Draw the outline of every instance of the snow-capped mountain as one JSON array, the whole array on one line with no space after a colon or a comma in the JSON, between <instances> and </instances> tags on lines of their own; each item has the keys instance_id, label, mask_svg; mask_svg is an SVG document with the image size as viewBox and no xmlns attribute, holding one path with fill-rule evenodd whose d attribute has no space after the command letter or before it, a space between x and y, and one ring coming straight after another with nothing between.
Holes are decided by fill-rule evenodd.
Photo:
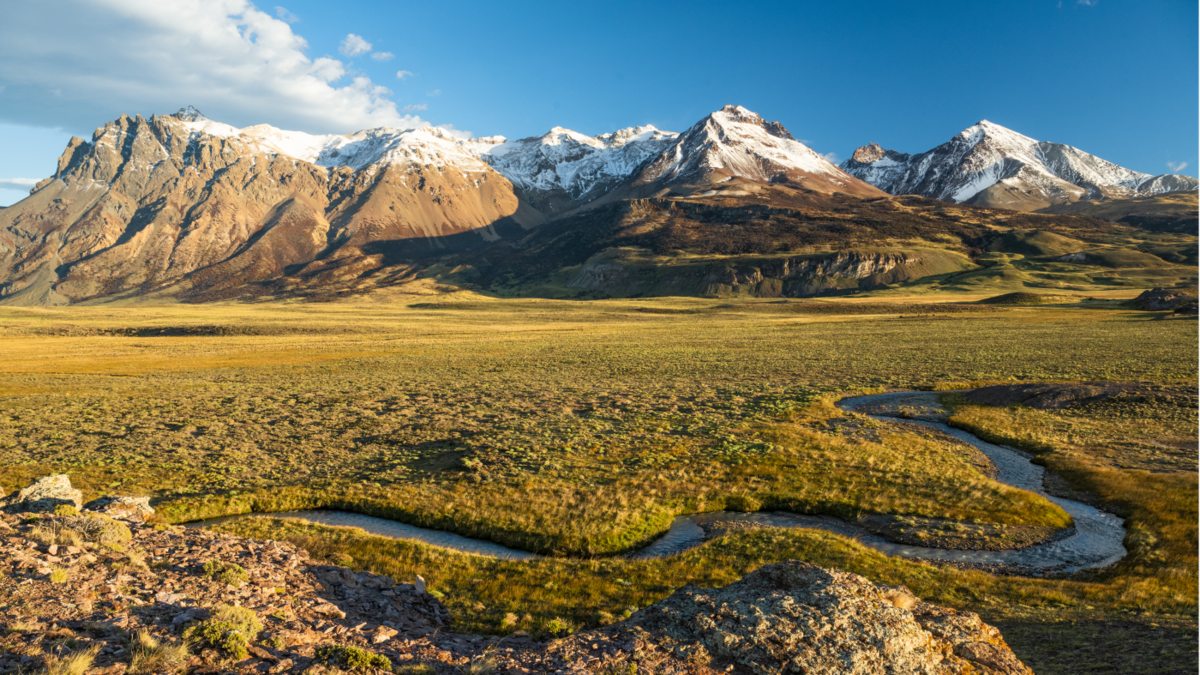
<instances>
[{"instance_id":1,"label":"snow-capped mountain","mask_svg":"<svg viewBox=\"0 0 1200 675\"><path fill-rule=\"evenodd\" d=\"M486 164L509 180L527 205L551 218L602 196L630 175L648 157L664 149L678 134L662 131L650 125L628 128L592 137L559 126L542 136L513 140L497 135L464 141L434 126L412 129L376 128L349 134L315 135L279 129L266 124L239 129L210 120L190 106L172 115L194 132L225 138L235 138L261 152L280 154L327 168L347 167L357 172L371 166L402 162L435 166L451 165L466 171L482 171Z\"/></svg>"},{"instance_id":2,"label":"snow-capped mountain","mask_svg":"<svg viewBox=\"0 0 1200 675\"><path fill-rule=\"evenodd\" d=\"M326 168L347 167L356 171L375 165L402 163L441 167L448 164L467 171L481 171L486 168L480 158L476 142L462 140L439 128L433 127L402 129L383 127L346 134L316 135L279 129L265 124L240 129L208 119L190 106L171 116L197 136L203 134L240 141L255 151L271 154L280 154Z\"/></svg>"},{"instance_id":3,"label":"snow-capped mountain","mask_svg":"<svg viewBox=\"0 0 1200 675\"><path fill-rule=\"evenodd\" d=\"M849 175L797 140L779 122L769 121L741 106L727 105L722 109L710 114L691 127L639 171L632 183L637 186L710 185L723 182L735 177L758 182L793 182L807 189L823 192L840 192L862 196L884 196L881 191Z\"/></svg>"},{"instance_id":4,"label":"snow-capped mountain","mask_svg":"<svg viewBox=\"0 0 1200 675\"><path fill-rule=\"evenodd\" d=\"M912 155L886 150L874 143L859 148L841 167L845 171L892 194L915 194L947 201L1031 211L1056 204L1087 200L1149 196L1165 192L1197 189L1198 181L1191 177L1167 174L1156 176L1129 170L1068 145L1038 141L986 120L964 130L948 142L924 153Z\"/></svg>"},{"instance_id":5,"label":"snow-capped mountain","mask_svg":"<svg viewBox=\"0 0 1200 675\"><path fill-rule=\"evenodd\" d=\"M473 145L436 128L368 130L346 135L315 136L261 125L240 130L208 119L194 109L148 119L124 116L96 130L90 142L74 137L60 159L55 175L38 183L29 197L0 215L0 303L57 304L128 292L147 293L179 283L212 294L292 273L315 275L360 274L406 256L497 240L507 232L519 233L545 219L523 211L510 182L481 160Z\"/></svg>"},{"instance_id":6,"label":"snow-capped mountain","mask_svg":"<svg viewBox=\"0 0 1200 675\"><path fill-rule=\"evenodd\" d=\"M97 129L89 141L73 137L60 159L54 176L39 182L26 200L0 212L0 304L59 304L129 293L189 293L207 298L277 279L352 277L447 251L525 235L526 230L583 207L664 190L704 197L706 187L786 182L811 190L878 196L884 193L838 170L775 123L737 106L725 106L680 135L643 125L592 137L559 127L542 136L511 141L501 137L462 139L440 128L376 128L345 134L316 135L259 125L239 129L210 119L191 107L148 119L124 116Z\"/></svg>"},{"instance_id":7,"label":"snow-capped mountain","mask_svg":"<svg viewBox=\"0 0 1200 675\"><path fill-rule=\"evenodd\" d=\"M659 130L651 125L628 128L592 137L561 127L555 127L543 136L510 141L501 136L478 139L475 146L483 160L511 181L536 210L552 213L564 211L602 196L625 179L647 158L660 152L676 138L679 134Z\"/></svg>"}]
</instances>

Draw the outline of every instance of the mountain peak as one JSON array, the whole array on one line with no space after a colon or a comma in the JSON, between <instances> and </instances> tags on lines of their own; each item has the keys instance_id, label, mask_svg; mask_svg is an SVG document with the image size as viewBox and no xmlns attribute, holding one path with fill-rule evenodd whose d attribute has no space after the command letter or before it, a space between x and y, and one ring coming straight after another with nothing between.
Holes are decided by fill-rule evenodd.
<instances>
[{"instance_id":1,"label":"mountain peak","mask_svg":"<svg viewBox=\"0 0 1200 675\"><path fill-rule=\"evenodd\" d=\"M727 104L719 111L713 113L707 118L721 123L736 123L753 125L763 128L769 135L788 140L795 140L788 130L778 121L766 121L758 114L742 106L731 104Z\"/></svg>"},{"instance_id":2,"label":"mountain peak","mask_svg":"<svg viewBox=\"0 0 1200 675\"><path fill-rule=\"evenodd\" d=\"M867 164L875 162L884 157L886 150L876 143L872 142L867 145L860 147L854 151L851 159L856 162Z\"/></svg>"},{"instance_id":3,"label":"mountain peak","mask_svg":"<svg viewBox=\"0 0 1200 675\"><path fill-rule=\"evenodd\" d=\"M1035 139L1028 137L1013 130L985 119L978 122L959 133L957 137L965 140L972 144L977 143L985 138L995 140L1007 145L1019 147L1027 147L1039 143Z\"/></svg>"},{"instance_id":4,"label":"mountain peak","mask_svg":"<svg viewBox=\"0 0 1200 675\"><path fill-rule=\"evenodd\" d=\"M178 119L186 121L201 121L210 120L206 116L193 106L189 105L170 115Z\"/></svg>"}]
</instances>

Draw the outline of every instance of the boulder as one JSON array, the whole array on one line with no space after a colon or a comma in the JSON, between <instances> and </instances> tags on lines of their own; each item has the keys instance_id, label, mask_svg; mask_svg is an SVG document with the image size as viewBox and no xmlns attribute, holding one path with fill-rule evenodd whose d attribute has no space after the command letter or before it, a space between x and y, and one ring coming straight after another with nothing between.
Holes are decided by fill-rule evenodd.
<instances>
[{"instance_id":1,"label":"boulder","mask_svg":"<svg viewBox=\"0 0 1200 675\"><path fill-rule=\"evenodd\" d=\"M7 513L52 513L59 505L69 505L77 509L82 507L82 493L72 487L69 478L66 474L58 474L39 479L26 488L0 499L0 509Z\"/></svg>"},{"instance_id":2,"label":"boulder","mask_svg":"<svg viewBox=\"0 0 1200 675\"><path fill-rule=\"evenodd\" d=\"M1168 310L1187 311L1197 303L1197 296L1193 289L1173 289L1155 288L1141 293L1133 302L1138 309L1145 311L1164 311Z\"/></svg>"},{"instance_id":3,"label":"boulder","mask_svg":"<svg viewBox=\"0 0 1200 675\"><path fill-rule=\"evenodd\" d=\"M135 522L144 522L147 518L155 513L154 509L150 506L148 497L115 496L109 495L90 501L83 505L83 510L104 514L110 517Z\"/></svg>"},{"instance_id":4,"label":"boulder","mask_svg":"<svg viewBox=\"0 0 1200 675\"><path fill-rule=\"evenodd\" d=\"M903 587L879 587L861 576L794 561L765 566L726 588L709 589L687 586L609 630L653 641L678 657L694 662L708 662L715 668L766 675L793 673L809 675L926 674L1033 675L1008 648L998 630L982 622L977 615L920 602Z\"/></svg>"}]
</instances>

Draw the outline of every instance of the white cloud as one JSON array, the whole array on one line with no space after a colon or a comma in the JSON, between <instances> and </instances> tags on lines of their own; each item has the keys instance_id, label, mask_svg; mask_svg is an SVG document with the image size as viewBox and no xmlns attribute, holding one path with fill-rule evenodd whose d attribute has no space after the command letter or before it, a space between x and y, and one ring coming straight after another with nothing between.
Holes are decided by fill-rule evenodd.
<instances>
[{"instance_id":1,"label":"white cloud","mask_svg":"<svg viewBox=\"0 0 1200 675\"><path fill-rule=\"evenodd\" d=\"M440 89L436 89L430 92L427 92L426 96L435 97L440 96L442 92Z\"/></svg>"},{"instance_id":2,"label":"white cloud","mask_svg":"<svg viewBox=\"0 0 1200 675\"><path fill-rule=\"evenodd\" d=\"M836 165L840 162L834 152L820 154L824 159L832 164Z\"/></svg>"},{"instance_id":3,"label":"white cloud","mask_svg":"<svg viewBox=\"0 0 1200 675\"><path fill-rule=\"evenodd\" d=\"M444 131L457 138L466 140L473 137L473 133L469 131L457 129L453 125L445 124L437 125L435 127L441 129Z\"/></svg>"},{"instance_id":4,"label":"white cloud","mask_svg":"<svg viewBox=\"0 0 1200 675\"><path fill-rule=\"evenodd\" d=\"M338 50L343 54L349 57L357 56L371 51L372 45L359 35L349 33L341 43Z\"/></svg>"},{"instance_id":5,"label":"white cloud","mask_svg":"<svg viewBox=\"0 0 1200 675\"><path fill-rule=\"evenodd\" d=\"M1082 5L1089 7L1097 6L1099 0L1077 0L1077 4Z\"/></svg>"},{"instance_id":6,"label":"white cloud","mask_svg":"<svg viewBox=\"0 0 1200 675\"><path fill-rule=\"evenodd\" d=\"M11 189L28 191L31 188L35 186L39 179L21 178L0 178L0 189Z\"/></svg>"},{"instance_id":7,"label":"white cloud","mask_svg":"<svg viewBox=\"0 0 1200 675\"><path fill-rule=\"evenodd\" d=\"M287 23L291 24L299 21L299 17L282 6L276 6L275 8L276 16Z\"/></svg>"},{"instance_id":8,"label":"white cloud","mask_svg":"<svg viewBox=\"0 0 1200 675\"><path fill-rule=\"evenodd\" d=\"M403 110L406 112L424 111L428 110L428 104L423 102L419 104L412 104L404 106Z\"/></svg>"},{"instance_id":9,"label":"white cloud","mask_svg":"<svg viewBox=\"0 0 1200 675\"><path fill-rule=\"evenodd\" d=\"M386 61L390 60L394 58L394 54L387 52L376 52L371 54L371 59L378 61Z\"/></svg>"},{"instance_id":10,"label":"white cloud","mask_svg":"<svg viewBox=\"0 0 1200 675\"><path fill-rule=\"evenodd\" d=\"M397 79L403 80L409 77L413 76L413 72L405 70L401 70L396 73Z\"/></svg>"},{"instance_id":11,"label":"white cloud","mask_svg":"<svg viewBox=\"0 0 1200 675\"><path fill-rule=\"evenodd\" d=\"M401 114L387 89L360 75L346 81L346 64L332 57L308 58L308 43L285 21L258 10L247 0L58 0L54 2L23 2L6 4L0 27L0 87L6 88L0 121L39 127L62 127L80 136L123 113L168 113L190 103L214 119L241 127L261 123L316 133L339 133L378 126L413 127L426 124L421 118Z\"/></svg>"},{"instance_id":12,"label":"white cloud","mask_svg":"<svg viewBox=\"0 0 1200 675\"><path fill-rule=\"evenodd\" d=\"M1177 173L1182 171L1188 166L1188 162L1167 162L1167 165L1172 171Z\"/></svg>"}]
</instances>

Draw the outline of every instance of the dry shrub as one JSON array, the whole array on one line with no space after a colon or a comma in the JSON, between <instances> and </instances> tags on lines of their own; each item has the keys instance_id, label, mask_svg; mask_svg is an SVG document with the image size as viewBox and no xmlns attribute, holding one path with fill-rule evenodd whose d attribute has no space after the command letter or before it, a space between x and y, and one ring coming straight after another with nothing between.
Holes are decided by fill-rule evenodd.
<instances>
[{"instance_id":1,"label":"dry shrub","mask_svg":"<svg viewBox=\"0 0 1200 675\"><path fill-rule=\"evenodd\" d=\"M50 655L46 657L44 667L36 673L40 675L83 675L90 669L99 650L99 646L94 646L86 650L76 651L62 656Z\"/></svg>"},{"instance_id":2,"label":"dry shrub","mask_svg":"<svg viewBox=\"0 0 1200 675\"><path fill-rule=\"evenodd\" d=\"M128 671L129 675L147 675L173 672L182 667L189 654L186 645L181 643L161 641L148 632L138 632L134 637L131 652L131 664Z\"/></svg>"},{"instance_id":3,"label":"dry shrub","mask_svg":"<svg viewBox=\"0 0 1200 675\"><path fill-rule=\"evenodd\" d=\"M77 546L84 542L89 542L113 545L129 541L132 535L127 525L110 517L93 513L88 513L83 515L43 518L40 524L30 532L29 538L47 545L51 544Z\"/></svg>"}]
</instances>

